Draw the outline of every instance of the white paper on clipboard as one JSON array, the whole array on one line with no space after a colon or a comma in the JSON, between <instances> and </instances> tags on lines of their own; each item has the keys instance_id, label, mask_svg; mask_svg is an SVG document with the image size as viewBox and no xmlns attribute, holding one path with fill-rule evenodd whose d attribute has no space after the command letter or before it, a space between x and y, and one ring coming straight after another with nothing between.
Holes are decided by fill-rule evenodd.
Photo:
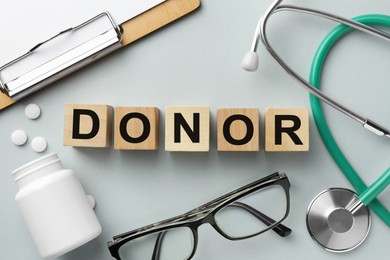
<instances>
[{"instance_id":1,"label":"white paper on clipboard","mask_svg":"<svg viewBox=\"0 0 390 260\"><path fill-rule=\"evenodd\" d=\"M32 1L20 0L5 0L0 2L0 26L1 30L0 51L0 66L18 57L26 52L39 43L68 28L79 24L89 19L102 12L107 11L111 14L116 23L120 24L164 1L165 0L68 0L64 1L46 0L36 0Z\"/></svg>"}]
</instances>

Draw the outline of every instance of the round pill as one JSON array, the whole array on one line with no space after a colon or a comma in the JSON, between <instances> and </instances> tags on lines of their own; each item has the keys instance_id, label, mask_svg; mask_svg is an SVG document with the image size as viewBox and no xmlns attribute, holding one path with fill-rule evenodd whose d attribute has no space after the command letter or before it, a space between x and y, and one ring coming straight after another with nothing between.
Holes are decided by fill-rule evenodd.
<instances>
[{"instance_id":1,"label":"round pill","mask_svg":"<svg viewBox=\"0 0 390 260\"><path fill-rule=\"evenodd\" d=\"M32 119L36 119L40 116L41 112L41 110L39 106L35 104L30 104L26 106L25 110L25 114L27 118Z\"/></svg>"},{"instance_id":2,"label":"round pill","mask_svg":"<svg viewBox=\"0 0 390 260\"><path fill-rule=\"evenodd\" d=\"M31 145L31 146L34 151L39 153L45 151L47 147L47 143L45 139L42 137L36 137L32 140Z\"/></svg>"},{"instance_id":3,"label":"round pill","mask_svg":"<svg viewBox=\"0 0 390 260\"><path fill-rule=\"evenodd\" d=\"M16 145L20 146L25 144L28 138L26 132L23 130L19 129L17 130L16 130L12 133L11 138L12 142Z\"/></svg>"}]
</instances>

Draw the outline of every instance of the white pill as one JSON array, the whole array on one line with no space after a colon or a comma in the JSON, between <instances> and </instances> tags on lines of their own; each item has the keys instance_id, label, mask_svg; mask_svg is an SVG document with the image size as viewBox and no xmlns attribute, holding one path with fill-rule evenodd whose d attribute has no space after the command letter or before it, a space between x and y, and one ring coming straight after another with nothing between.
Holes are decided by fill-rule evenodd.
<instances>
[{"instance_id":1,"label":"white pill","mask_svg":"<svg viewBox=\"0 0 390 260\"><path fill-rule=\"evenodd\" d=\"M47 143L45 139L42 137L36 137L32 140L31 145L31 146L34 151L39 153L45 151L47 147Z\"/></svg>"},{"instance_id":2,"label":"white pill","mask_svg":"<svg viewBox=\"0 0 390 260\"><path fill-rule=\"evenodd\" d=\"M25 114L27 118L32 119L36 119L40 116L41 112L41 110L39 106L35 104L30 104L26 106L25 110Z\"/></svg>"},{"instance_id":3,"label":"white pill","mask_svg":"<svg viewBox=\"0 0 390 260\"><path fill-rule=\"evenodd\" d=\"M28 138L26 132L23 130L19 129L17 130L16 130L12 133L11 138L12 142L16 145L20 146L25 144Z\"/></svg>"}]
</instances>

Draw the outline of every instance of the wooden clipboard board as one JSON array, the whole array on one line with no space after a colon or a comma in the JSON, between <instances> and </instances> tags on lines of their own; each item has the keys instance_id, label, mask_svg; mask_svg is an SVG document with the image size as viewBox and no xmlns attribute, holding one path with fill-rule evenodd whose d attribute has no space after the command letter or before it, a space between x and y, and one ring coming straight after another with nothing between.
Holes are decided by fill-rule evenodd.
<instances>
[{"instance_id":1,"label":"wooden clipboard board","mask_svg":"<svg viewBox=\"0 0 390 260\"><path fill-rule=\"evenodd\" d=\"M133 18L121 24L120 26L123 30L122 35L122 40L121 45L124 47L129 44L168 24L197 9L200 5L200 0L166 0L166 1ZM16 102L15 101L0 91L0 111Z\"/></svg>"}]
</instances>

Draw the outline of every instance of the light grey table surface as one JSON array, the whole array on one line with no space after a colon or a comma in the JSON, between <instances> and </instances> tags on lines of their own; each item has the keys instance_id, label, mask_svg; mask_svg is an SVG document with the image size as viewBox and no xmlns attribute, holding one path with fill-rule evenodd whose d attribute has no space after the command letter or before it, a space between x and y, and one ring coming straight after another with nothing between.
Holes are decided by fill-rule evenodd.
<instances>
[{"instance_id":1,"label":"light grey table surface","mask_svg":"<svg viewBox=\"0 0 390 260\"><path fill-rule=\"evenodd\" d=\"M291 183L291 212L284 223L293 229L292 236L281 238L270 232L248 240L233 242L223 238L209 226L202 226L199 231L200 239L195 259L373 259L388 259L389 228L373 214L371 232L366 240L359 248L344 254L336 254L325 251L311 239L306 229L305 212L312 198L321 191L330 187L351 187L326 151L310 114L310 152L274 153L264 152L264 112L266 108L297 107L309 107L308 93L286 74L264 49L259 46L261 66L257 73L247 73L240 69L241 58L250 45L257 20L272 1L203 0L198 11L67 78L19 102L12 107L0 113L0 149L1 153L0 188L0 259L27 260L41 259L36 249L14 201L16 189L11 173L14 169L42 155L32 151L29 143L21 147L14 146L9 139L13 130L20 128L26 130L30 138L41 135L46 138L49 145L44 154L57 152L66 167L75 171L87 192L94 195L97 202L96 213L103 227L103 232L97 239L59 258L76 260L87 259L101 260L111 259L105 244L113 235L183 213L233 189L276 171L287 173ZM389 76L390 60L390 44L359 33L354 33L338 44L330 56L324 72L323 89L332 96L390 128ZM112 149L75 148L63 146L63 111L65 103L88 104L107 104L113 106L154 106L160 108L160 149L156 151L116 151ZM279 14L272 19L269 30L270 40L289 63L307 78L312 58L319 43L335 23L314 17L287 13ZM367 183L373 182L389 165L390 140L378 137L366 131L356 123L328 107L324 107L332 131L350 160ZM210 152L201 153L164 152L164 110L166 106L199 106L211 106ZM261 152L226 153L216 151L216 116L217 108L259 108L261 117ZM329 11L348 17L369 13L390 14L390 6L387 1L290 0L286 2ZM42 109L42 116L33 122L24 116L24 107L30 103L37 103ZM390 206L390 190L385 190L380 197L386 205ZM12 41L12 35L3 35L2 41Z\"/></svg>"}]
</instances>

